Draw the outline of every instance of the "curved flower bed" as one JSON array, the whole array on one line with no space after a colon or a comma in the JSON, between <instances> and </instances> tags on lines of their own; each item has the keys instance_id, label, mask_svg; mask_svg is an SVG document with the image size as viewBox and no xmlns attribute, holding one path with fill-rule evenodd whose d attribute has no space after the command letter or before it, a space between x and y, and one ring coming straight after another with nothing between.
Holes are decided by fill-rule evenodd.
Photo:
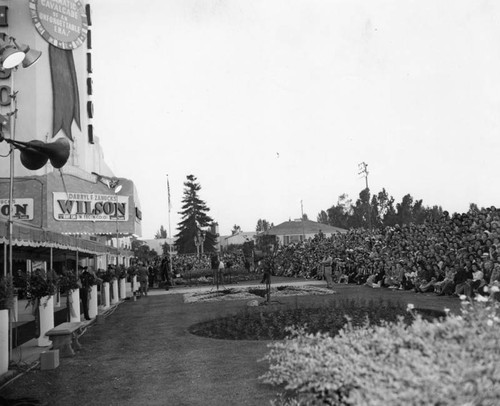
<instances>
[{"instance_id":1,"label":"curved flower bed","mask_svg":"<svg viewBox=\"0 0 500 406\"><path fill-rule=\"evenodd\" d=\"M248 310L236 315L216 319L196 324L190 327L189 331L194 334L212 338L238 340L280 340L286 338L291 326L302 326L310 333L325 333L335 337L348 321L353 325L359 326L368 324L377 325L383 321L388 322L395 322L399 319L403 319L407 324L412 321L411 315L406 312L406 308L402 304L389 302L376 302L372 301L363 303L345 300L333 302L331 306L300 308L271 309L267 310L259 309L252 311ZM427 316L432 318L443 316L445 313L426 310Z\"/></svg>"}]
</instances>

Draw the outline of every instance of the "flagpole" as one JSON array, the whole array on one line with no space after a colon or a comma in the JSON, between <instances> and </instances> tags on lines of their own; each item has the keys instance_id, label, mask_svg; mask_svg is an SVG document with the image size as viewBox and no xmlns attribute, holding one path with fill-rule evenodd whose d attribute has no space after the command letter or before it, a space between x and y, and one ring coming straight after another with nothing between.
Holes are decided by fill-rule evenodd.
<instances>
[{"instance_id":1,"label":"flagpole","mask_svg":"<svg viewBox=\"0 0 500 406\"><path fill-rule=\"evenodd\" d=\"M168 174L167 175L167 184L168 202L168 217L169 237L172 238L171 231L171 215L170 217L171 209L170 190Z\"/></svg>"},{"instance_id":2,"label":"flagpole","mask_svg":"<svg viewBox=\"0 0 500 406\"><path fill-rule=\"evenodd\" d=\"M168 174L167 175L167 184L168 204L168 227L169 231L168 232L171 242L173 242L172 238L171 229L171 214L170 216L171 210L171 205L170 190ZM172 256L172 245L174 244L168 244L169 248L169 255L170 273L173 277Z\"/></svg>"}]
</instances>

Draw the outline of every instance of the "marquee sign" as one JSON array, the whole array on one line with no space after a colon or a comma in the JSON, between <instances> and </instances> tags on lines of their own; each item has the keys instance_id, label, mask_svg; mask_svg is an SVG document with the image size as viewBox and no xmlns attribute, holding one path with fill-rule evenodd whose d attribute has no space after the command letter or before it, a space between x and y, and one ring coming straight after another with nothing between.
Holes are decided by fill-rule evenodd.
<instances>
[{"instance_id":1,"label":"marquee sign","mask_svg":"<svg viewBox=\"0 0 500 406\"><path fill-rule=\"evenodd\" d=\"M25 220L34 220L34 199L26 198L24 199L13 199L13 208L14 206L13 217L14 219ZM0 199L0 213L1 217L9 218L9 199Z\"/></svg>"},{"instance_id":2,"label":"marquee sign","mask_svg":"<svg viewBox=\"0 0 500 406\"><path fill-rule=\"evenodd\" d=\"M128 221L129 203L129 197L125 196L85 193L75 193L53 192L53 211L54 219L60 221Z\"/></svg>"},{"instance_id":3,"label":"marquee sign","mask_svg":"<svg viewBox=\"0 0 500 406\"><path fill-rule=\"evenodd\" d=\"M56 47L66 50L72 50L81 46L86 39L88 29L87 18L84 7L80 0L29 0L29 6L32 20L38 32L45 40Z\"/></svg>"}]
</instances>

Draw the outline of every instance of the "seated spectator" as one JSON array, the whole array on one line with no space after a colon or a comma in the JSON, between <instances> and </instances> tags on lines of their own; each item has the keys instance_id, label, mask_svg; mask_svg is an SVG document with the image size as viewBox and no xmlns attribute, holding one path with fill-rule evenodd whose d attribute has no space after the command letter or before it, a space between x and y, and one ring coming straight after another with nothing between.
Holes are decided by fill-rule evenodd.
<instances>
[{"instance_id":1,"label":"seated spectator","mask_svg":"<svg viewBox=\"0 0 500 406\"><path fill-rule=\"evenodd\" d=\"M464 293L467 282L472 280L473 277L472 272L470 269L464 267L460 267L456 273L454 278L455 290L455 295L458 296Z\"/></svg>"},{"instance_id":2,"label":"seated spectator","mask_svg":"<svg viewBox=\"0 0 500 406\"><path fill-rule=\"evenodd\" d=\"M401 284L400 276L400 272L398 270L397 266L388 266L384 280L383 285L384 286L391 288L399 288Z\"/></svg>"},{"instance_id":3,"label":"seated spectator","mask_svg":"<svg viewBox=\"0 0 500 406\"><path fill-rule=\"evenodd\" d=\"M455 272L452 268L445 264L444 269L444 279L441 281L437 281L434 285L434 289L435 293L439 295L439 296L450 295L454 293L454 280Z\"/></svg>"},{"instance_id":4,"label":"seated spectator","mask_svg":"<svg viewBox=\"0 0 500 406\"><path fill-rule=\"evenodd\" d=\"M473 298L477 294L484 295L485 291L483 290L486 285L486 281L484 279L484 275L482 271L477 271L473 273L473 279L466 282L464 289L465 295L469 298Z\"/></svg>"},{"instance_id":5,"label":"seated spectator","mask_svg":"<svg viewBox=\"0 0 500 406\"><path fill-rule=\"evenodd\" d=\"M381 268L378 273L375 274L372 285L373 288L379 288L382 286L385 276L385 269Z\"/></svg>"},{"instance_id":6,"label":"seated spectator","mask_svg":"<svg viewBox=\"0 0 500 406\"><path fill-rule=\"evenodd\" d=\"M339 283L348 283L349 278L346 272L346 264L342 262L337 258L336 257L335 264L335 269L333 279L334 277L334 282Z\"/></svg>"}]
</instances>

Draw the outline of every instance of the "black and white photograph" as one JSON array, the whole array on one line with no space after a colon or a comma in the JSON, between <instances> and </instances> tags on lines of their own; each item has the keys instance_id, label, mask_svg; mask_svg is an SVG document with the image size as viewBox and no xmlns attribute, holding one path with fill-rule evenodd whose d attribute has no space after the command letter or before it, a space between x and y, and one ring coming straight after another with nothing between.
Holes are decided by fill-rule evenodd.
<instances>
[{"instance_id":1,"label":"black and white photograph","mask_svg":"<svg viewBox=\"0 0 500 406\"><path fill-rule=\"evenodd\" d=\"M316 406L495 406L500 404L500 197L495 185L500 163L500 1L489 0L0 0L0 406Z\"/></svg>"}]
</instances>

